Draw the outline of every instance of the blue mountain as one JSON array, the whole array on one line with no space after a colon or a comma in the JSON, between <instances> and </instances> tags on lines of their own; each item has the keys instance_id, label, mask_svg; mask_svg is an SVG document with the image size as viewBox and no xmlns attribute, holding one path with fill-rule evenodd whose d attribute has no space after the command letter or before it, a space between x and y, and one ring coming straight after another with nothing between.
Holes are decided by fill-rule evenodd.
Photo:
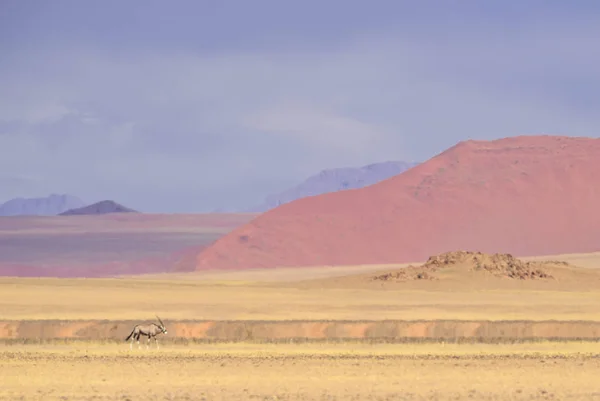
<instances>
[{"instance_id":1,"label":"blue mountain","mask_svg":"<svg viewBox=\"0 0 600 401\"><path fill-rule=\"evenodd\" d=\"M0 216L36 215L57 215L67 210L84 206L84 202L77 197L65 194L52 194L47 197L35 198L14 198L0 205Z\"/></svg>"},{"instance_id":2,"label":"blue mountain","mask_svg":"<svg viewBox=\"0 0 600 401\"><path fill-rule=\"evenodd\" d=\"M335 168L323 170L319 173L308 178L298 185L279 193L267 196L263 203L247 210L247 212L263 212L281 205L303 197L319 195L325 193L351 189L356 189L371 185L401 173L419 164L400 161L386 161L388 162L375 163L360 167Z\"/></svg>"}]
</instances>

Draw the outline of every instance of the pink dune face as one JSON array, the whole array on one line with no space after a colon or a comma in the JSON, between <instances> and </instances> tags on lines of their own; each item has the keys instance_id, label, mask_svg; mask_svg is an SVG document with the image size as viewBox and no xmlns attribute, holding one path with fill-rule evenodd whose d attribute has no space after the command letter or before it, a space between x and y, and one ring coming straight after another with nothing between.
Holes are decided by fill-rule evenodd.
<instances>
[{"instance_id":1,"label":"pink dune face","mask_svg":"<svg viewBox=\"0 0 600 401\"><path fill-rule=\"evenodd\" d=\"M249 221L254 215L250 214L162 215L128 214L89 216L13 217L0 217L0 276L43 277L102 277L127 274L158 273L172 271L193 271L195 267L195 257L204 247L236 227Z\"/></svg>"},{"instance_id":2,"label":"pink dune face","mask_svg":"<svg viewBox=\"0 0 600 401\"><path fill-rule=\"evenodd\" d=\"M196 263L196 269L269 268L283 266L298 266L412 262L421 261L434 254L461 249L492 253L499 252L524 256L561 253L598 251L600 247L600 139L545 136L528 136L489 141L466 141L403 173L371 186L356 190L331 193L297 200L269 211L233 231L199 253Z\"/></svg>"}]
</instances>

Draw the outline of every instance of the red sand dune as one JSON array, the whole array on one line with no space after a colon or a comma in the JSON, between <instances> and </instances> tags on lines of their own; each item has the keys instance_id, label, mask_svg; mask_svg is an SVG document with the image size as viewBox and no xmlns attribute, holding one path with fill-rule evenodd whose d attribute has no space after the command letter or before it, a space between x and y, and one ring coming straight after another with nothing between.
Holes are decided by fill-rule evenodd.
<instances>
[{"instance_id":1,"label":"red sand dune","mask_svg":"<svg viewBox=\"0 0 600 401\"><path fill-rule=\"evenodd\" d=\"M300 199L269 211L222 237L198 255L196 269L225 269L294 266L413 262L424 260L431 255L452 250L465 249L491 253L500 252L524 256L558 253L600 251L600 139L547 136L522 136L490 141L466 141L399 175L365 188L332 193Z\"/></svg>"}]
</instances>

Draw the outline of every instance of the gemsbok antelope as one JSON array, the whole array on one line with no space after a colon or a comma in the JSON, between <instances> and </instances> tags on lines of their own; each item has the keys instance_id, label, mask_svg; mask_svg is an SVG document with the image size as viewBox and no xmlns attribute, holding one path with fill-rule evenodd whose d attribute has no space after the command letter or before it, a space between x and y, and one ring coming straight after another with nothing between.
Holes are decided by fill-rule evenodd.
<instances>
[{"instance_id":1,"label":"gemsbok antelope","mask_svg":"<svg viewBox=\"0 0 600 401\"><path fill-rule=\"evenodd\" d=\"M139 337L143 335L148 337L147 344L146 343L148 349L151 338L154 338L157 349L159 349L158 342L156 336L162 333L167 334L167 330L164 325L161 319L157 316L156 316L160 324L153 323L142 325L136 325L131 332L125 339L127 342L131 337L130 348L131 350L134 339L138 344L138 350L140 347Z\"/></svg>"}]
</instances>

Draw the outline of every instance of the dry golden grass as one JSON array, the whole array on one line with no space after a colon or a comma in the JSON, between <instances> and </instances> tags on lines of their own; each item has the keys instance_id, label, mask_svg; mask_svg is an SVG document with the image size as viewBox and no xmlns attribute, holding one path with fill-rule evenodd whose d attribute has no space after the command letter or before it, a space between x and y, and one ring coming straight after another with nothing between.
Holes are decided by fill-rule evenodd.
<instances>
[{"instance_id":1,"label":"dry golden grass","mask_svg":"<svg viewBox=\"0 0 600 401\"><path fill-rule=\"evenodd\" d=\"M561 342L541 340L536 342L496 344L478 343L441 343L437 342L401 344L356 342L290 343L251 343L247 342L202 344L198 343L161 345L158 351L154 346L146 347L142 342L139 347L135 344L131 350L128 342L108 343L100 341L81 341L71 342L55 340L45 344L0 343L0 355L11 355L18 358L35 355L40 356L44 355L53 356L82 355L99 357L112 356L147 358L167 356L172 357L244 357L248 358L319 357L343 358L350 357L392 357L404 359L433 359L456 358L479 359L484 358L514 358L518 359L535 358L600 358L600 342L592 341L567 341Z\"/></svg>"},{"instance_id":2,"label":"dry golden grass","mask_svg":"<svg viewBox=\"0 0 600 401\"><path fill-rule=\"evenodd\" d=\"M597 380L600 375L600 342L535 342L515 344L455 344L425 343L403 344L333 342L294 344L215 343L211 344L164 342L161 349L130 349L127 343L72 341L33 345L16 342L0 344L0 400L172 400L324 400L536 400L559 399L600 400ZM474 281L469 288L454 285L422 287L412 286L381 288L328 287L330 278L387 270L391 266L354 266L333 268L288 269L244 272L212 272L113 279L0 279L0 308L3 319L25 320L34 319L153 319L156 312L165 319L256 320L315 320L451 319L470 320L600 320L600 290L580 281L577 275L552 284L503 282L484 280ZM600 254L543 258L564 260L590 271L599 266Z\"/></svg>"},{"instance_id":3,"label":"dry golden grass","mask_svg":"<svg viewBox=\"0 0 600 401\"><path fill-rule=\"evenodd\" d=\"M251 285L223 285L181 281L91 280L56 280L0 279L0 308L4 319L22 320L29 319L153 319L155 313L169 319L262 320L288 320L317 319L321 320L402 319L428 319L545 320L600 320L600 292L521 291L511 290L479 291L426 291L422 290L386 291L351 289L305 289L266 287Z\"/></svg>"},{"instance_id":4,"label":"dry golden grass","mask_svg":"<svg viewBox=\"0 0 600 401\"><path fill-rule=\"evenodd\" d=\"M340 400L522 400L567 399L590 400L599 399L597 378L600 373L600 345L596 343L540 344L533 345L494 346L488 345L467 345L453 346L431 345L377 346L355 345L216 345L128 351L127 346L104 346L92 344L80 344L62 347L0 347L2 366L0 370L0 400L30 399L45 400L133 400L137 399L160 400L172 399L191 400L315 400L319 399Z\"/></svg>"},{"instance_id":5,"label":"dry golden grass","mask_svg":"<svg viewBox=\"0 0 600 401\"><path fill-rule=\"evenodd\" d=\"M4 319L24 320L29 319L153 319L155 312L167 319L253 320L378 320L387 319L410 320L418 319L503 320L600 320L600 287L586 279L585 273L597 273L597 269L581 268L582 272L557 281L544 282L505 280L494 278L487 279L408 283L385 287L374 286L363 288L330 284L343 275L381 271L383 266L356 266L347 268L307 269L279 269L268 271L181 274L177 275L161 275L137 278L100 279L0 278L0 308ZM600 259L599 255L585 259L579 254L578 260L585 260L588 267Z\"/></svg>"}]
</instances>

